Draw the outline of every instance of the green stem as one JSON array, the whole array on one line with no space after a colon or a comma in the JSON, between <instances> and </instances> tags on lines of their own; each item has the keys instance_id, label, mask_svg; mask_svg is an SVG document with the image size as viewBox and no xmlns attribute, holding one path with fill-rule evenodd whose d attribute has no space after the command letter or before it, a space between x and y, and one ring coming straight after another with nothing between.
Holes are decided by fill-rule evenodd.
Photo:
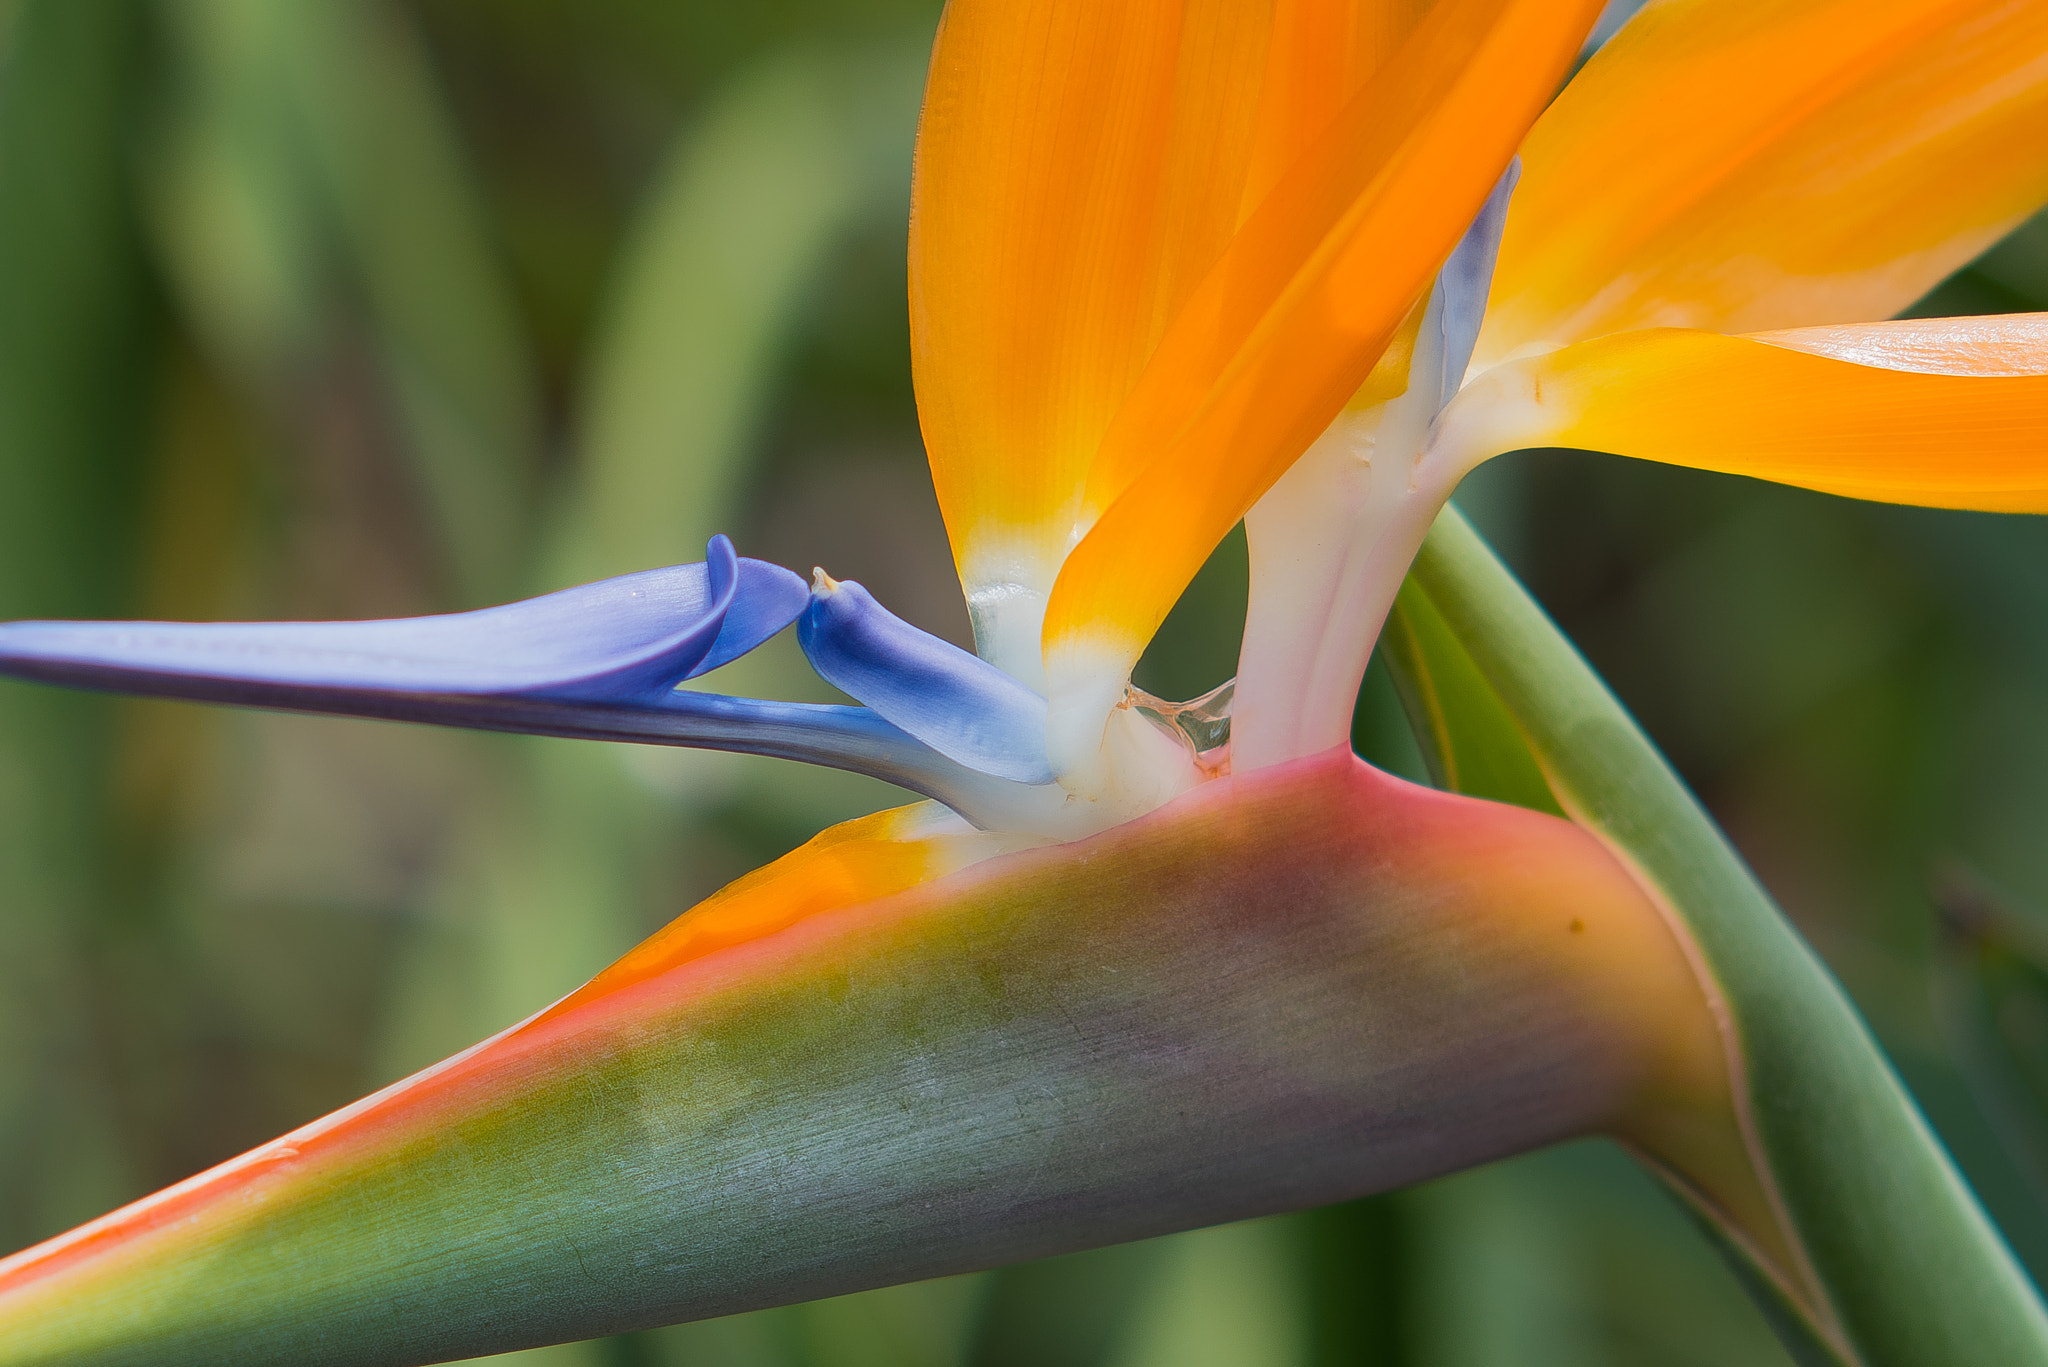
<instances>
[{"instance_id":1,"label":"green stem","mask_svg":"<svg viewBox=\"0 0 2048 1367\"><path fill-rule=\"evenodd\" d=\"M1563 808L1631 863L1673 910L1727 1004L1758 1161L1826 1303L1818 1308L1867 1367L2048 1362L2048 1313L1837 983L1769 898L1700 805L1571 645L1458 513L1451 509L1438 521L1416 563L1411 582L1429 597L1513 718ZM1776 1321L1786 1306L1766 1303Z\"/></svg>"}]
</instances>

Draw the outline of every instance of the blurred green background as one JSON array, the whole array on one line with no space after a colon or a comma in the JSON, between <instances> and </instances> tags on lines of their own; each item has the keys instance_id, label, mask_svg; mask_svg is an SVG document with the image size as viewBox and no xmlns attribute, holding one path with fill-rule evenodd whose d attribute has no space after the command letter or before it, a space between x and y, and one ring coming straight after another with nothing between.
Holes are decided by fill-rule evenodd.
<instances>
[{"instance_id":1,"label":"blurred green background","mask_svg":"<svg viewBox=\"0 0 2048 1367\"><path fill-rule=\"evenodd\" d=\"M367 617L469 607L700 554L719 529L756 556L861 579L902 614L962 642L967 629L922 460L909 381L902 263L911 134L936 5L927 0L0 0L0 616ZM84 697L0 682L0 1249L23 1246L265 1140L530 1013L710 891L831 822L901 800L882 784L745 757L517 739ZM1556 451L1496 462L1461 500L1689 778L1851 990L2028 1267L2048 1271L2048 582L2048 523L1887 508ZM1674 1207L1614 1149L1586 1143L1353 1205L779 1311L513 1356L550 1367L1321 1367L1325 1364L1767 1364L1785 1361L1728 1275ZM1243 604L1243 542L1233 538L1199 579L1140 672L1154 692L1191 697L1230 673ZM1942 288L1922 312L1992 312L2048 306L2048 228L2028 227ZM1357 741L1370 757L1420 775L1392 688L1376 670L1362 695ZM719 677L728 691L827 697L786 640Z\"/></svg>"}]
</instances>

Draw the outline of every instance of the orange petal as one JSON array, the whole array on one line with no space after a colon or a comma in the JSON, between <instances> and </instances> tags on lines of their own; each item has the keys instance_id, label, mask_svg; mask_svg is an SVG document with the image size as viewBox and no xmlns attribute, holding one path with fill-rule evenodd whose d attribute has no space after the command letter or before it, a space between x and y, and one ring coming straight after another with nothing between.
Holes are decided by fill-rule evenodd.
<instances>
[{"instance_id":1,"label":"orange petal","mask_svg":"<svg viewBox=\"0 0 2048 1367\"><path fill-rule=\"evenodd\" d=\"M998 854L1039 843L1032 839L974 830L936 803L925 802L883 811L832 826L781 858L738 879L663 928L546 1014L556 1015L718 951L775 934L819 912L889 897Z\"/></svg>"},{"instance_id":2,"label":"orange petal","mask_svg":"<svg viewBox=\"0 0 2048 1367\"><path fill-rule=\"evenodd\" d=\"M1065 678L1117 674L1128 667L1214 544L1343 408L1469 221L1572 57L1599 6L1550 0L1443 0L1346 104L1318 142L1284 174L1179 313L1111 428L1091 471L1085 515L1103 510L1060 572L1043 636L1056 690Z\"/></svg>"},{"instance_id":3,"label":"orange petal","mask_svg":"<svg viewBox=\"0 0 2048 1367\"><path fill-rule=\"evenodd\" d=\"M1479 354L1481 363L1624 329L1679 325L1735 332L1891 317L2048 200L2048 6L2004 0L1669 0L1651 5L1591 61L1538 123L1523 150L1525 174L1509 220Z\"/></svg>"},{"instance_id":4,"label":"orange petal","mask_svg":"<svg viewBox=\"0 0 2048 1367\"><path fill-rule=\"evenodd\" d=\"M1312 151L1363 86L1381 69L1436 5L1435 0L1281 0L1274 7L1259 109L1242 201L1248 217L1300 158Z\"/></svg>"},{"instance_id":5,"label":"orange petal","mask_svg":"<svg viewBox=\"0 0 2048 1367\"><path fill-rule=\"evenodd\" d=\"M2002 511L2048 511L2048 314L1870 324L1732 336L1680 329L1651 329L1610 335L1490 370L1469 384L1442 419L1438 446L1469 460L1522 447L1571 446L1762 478L1877 501Z\"/></svg>"},{"instance_id":6,"label":"orange petal","mask_svg":"<svg viewBox=\"0 0 2048 1367\"><path fill-rule=\"evenodd\" d=\"M1752 333L1752 339L1882 369L1936 374L2017 377L2048 374L2048 313L1949 318L1933 318Z\"/></svg>"},{"instance_id":7,"label":"orange petal","mask_svg":"<svg viewBox=\"0 0 2048 1367\"><path fill-rule=\"evenodd\" d=\"M991 620L1021 594L1041 608L1069 548L1193 415L1312 257L1334 254L1361 194L1396 161L1434 145L1414 135L1469 55L1515 12L1525 33L1571 30L1532 51L1573 48L1594 6L1573 1L1564 20L1529 0L1144 0L1113 6L1072 0L953 0L939 34L920 137L911 244L911 316L920 410L938 492L984 650L1021 674L1037 668L1039 617L1034 610L1014 643ZM1428 241L1416 280L1369 290L1348 308L1372 316L1383 292L1402 293L1401 313L1471 213L1462 173L1410 167L1444 198L1406 225ZM1488 184L1529 116L1517 108L1512 131L1455 150ZM1550 93L1564 57L1524 82ZM1457 130L1492 126L1480 111ZM1390 81L1390 67L1417 67Z\"/></svg>"},{"instance_id":8,"label":"orange petal","mask_svg":"<svg viewBox=\"0 0 2048 1367\"><path fill-rule=\"evenodd\" d=\"M920 414L937 492L971 596L981 581L1046 591L1071 542L1085 473L1106 427L1176 308L1236 229L1266 52L1270 7L1254 3L1189 4L1179 0L954 0L938 34L919 138L910 252L912 341Z\"/></svg>"}]
</instances>

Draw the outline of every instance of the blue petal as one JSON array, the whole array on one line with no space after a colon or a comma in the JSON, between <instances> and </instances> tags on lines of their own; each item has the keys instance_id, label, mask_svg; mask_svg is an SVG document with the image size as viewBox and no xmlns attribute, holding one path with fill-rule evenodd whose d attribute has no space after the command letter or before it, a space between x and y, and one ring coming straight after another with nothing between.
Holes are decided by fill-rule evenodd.
<instances>
[{"instance_id":1,"label":"blue petal","mask_svg":"<svg viewBox=\"0 0 2048 1367\"><path fill-rule=\"evenodd\" d=\"M1482 323L1506 216L1522 168L1519 157L1510 162L1439 274L1438 290L1442 365L1439 409L1455 395L1463 382Z\"/></svg>"},{"instance_id":2,"label":"blue petal","mask_svg":"<svg viewBox=\"0 0 2048 1367\"><path fill-rule=\"evenodd\" d=\"M736 576L738 585L710 650L682 678L696 678L754 650L796 621L809 602L809 588L800 576L778 565L734 556L730 540L718 534L707 547L714 598L725 594L723 576Z\"/></svg>"},{"instance_id":3,"label":"blue petal","mask_svg":"<svg viewBox=\"0 0 2048 1367\"><path fill-rule=\"evenodd\" d=\"M508 698L424 699L407 701L442 704L431 716L412 708L365 714L480 729L608 741L664 744L762 755L867 774L942 802L979 824L987 824L987 814L1009 803L1028 801L1036 790L998 780L957 763L905 733L870 707L797 703L678 690L651 706Z\"/></svg>"},{"instance_id":4,"label":"blue petal","mask_svg":"<svg viewBox=\"0 0 2048 1367\"><path fill-rule=\"evenodd\" d=\"M982 825L1025 806L1043 807L1042 791L1004 782L940 754L869 708L786 703L673 690L678 681L703 674L758 646L802 614L812 595L800 577L776 566L737 557L726 537L715 537L706 563L642 572L497 608L426 618L357 622L187 623L123 622L0 622L0 675L162 697L518 733L710 748L774 756L872 775L944 802Z\"/></svg>"},{"instance_id":5,"label":"blue petal","mask_svg":"<svg viewBox=\"0 0 2048 1367\"><path fill-rule=\"evenodd\" d=\"M801 578L778 566L740 558L722 535L708 546L709 562L631 574L499 607L442 616L367 621L234 623L24 622L0 624L0 673L58 683L210 701L333 711L361 710L338 705L350 695L476 695L600 701L656 700L680 682L737 657L787 626L802 610L809 596Z\"/></svg>"},{"instance_id":6,"label":"blue petal","mask_svg":"<svg viewBox=\"0 0 2048 1367\"><path fill-rule=\"evenodd\" d=\"M906 733L962 765L992 776L1027 784L1045 784L1053 779L1046 743L1046 703L1040 696L1000 669L893 616L856 582L832 582L821 571L797 630L801 644L817 673Z\"/></svg>"}]
</instances>

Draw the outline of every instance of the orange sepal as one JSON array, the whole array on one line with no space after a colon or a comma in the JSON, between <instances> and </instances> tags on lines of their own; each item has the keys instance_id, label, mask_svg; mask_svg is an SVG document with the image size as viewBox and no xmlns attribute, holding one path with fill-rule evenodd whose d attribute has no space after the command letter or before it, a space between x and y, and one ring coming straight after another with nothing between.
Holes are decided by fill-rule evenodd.
<instances>
[{"instance_id":1,"label":"orange sepal","mask_svg":"<svg viewBox=\"0 0 2048 1367\"><path fill-rule=\"evenodd\" d=\"M1479 205L1572 58L1598 6L1540 0L1446 0L1348 104L1316 147L1282 178L1175 321L1108 434L1091 472L1086 510L1102 512L1061 569L1043 631L1050 666L1064 651L1085 670L1136 656L1216 542L1330 422L1358 388Z\"/></svg>"},{"instance_id":2,"label":"orange sepal","mask_svg":"<svg viewBox=\"0 0 2048 1367\"><path fill-rule=\"evenodd\" d=\"M1818 328L1737 336L1678 329L1651 329L1611 335L1494 369L1470 384L1445 416L1440 440L1469 460L1523 447L1570 446L1755 477L1876 501L1998 511L2048 511L2048 313Z\"/></svg>"},{"instance_id":3,"label":"orange sepal","mask_svg":"<svg viewBox=\"0 0 2048 1367\"><path fill-rule=\"evenodd\" d=\"M1593 59L1538 122L1523 150L1525 174L1508 221L1478 356L1482 364L1615 331L1677 325L1735 332L1885 318L1897 313L2048 200L2048 6L1995 0L1844 0L1788 5L1776 0L1666 0L1648 7Z\"/></svg>"},{"instance_id":4,"label":"orange sepal","mask_svg":"<svg viewBox=\"0 0 2048 1367\"><path fill-rule=\"evenodd\" d=\"M1001 572L1046 588L1069 544L1085 473L1106 427L1176 308L1234 232L1253 134L1271 14L1259 3L1196 5L1174 0L1105 5L1082 0L956 0L947 9L935 47L919 137L910 244L911 338L921 420L938 496L964 575L978 557L1011 561Z\"/></svg>"}]
</instances>

